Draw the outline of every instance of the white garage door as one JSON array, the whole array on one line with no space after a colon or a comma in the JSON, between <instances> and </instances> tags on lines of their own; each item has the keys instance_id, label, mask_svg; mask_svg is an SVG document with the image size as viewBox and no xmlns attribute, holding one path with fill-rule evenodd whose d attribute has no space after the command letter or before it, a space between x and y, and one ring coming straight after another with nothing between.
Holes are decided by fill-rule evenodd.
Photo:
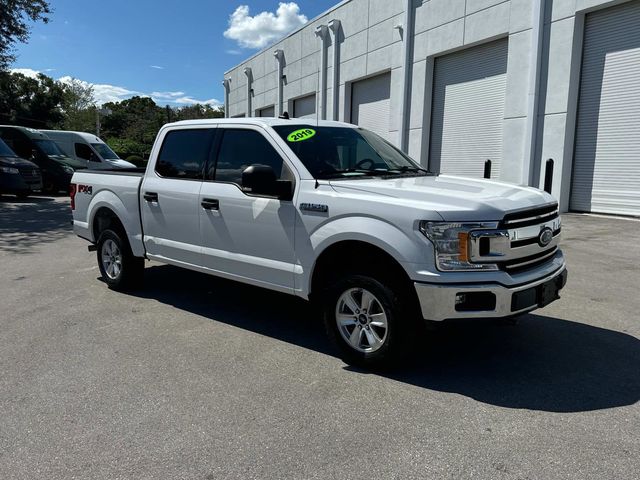
<instances>
[{"instance_id":1,"label":"white garage door","mask_svg":"<svg viewBox=\"0 0 640 480\"><path fill-rule=\"evenodd\" d=\"M640 215L640 2L635 1L631 3L588 14L586 19L583 57L570 207L575 210L628 215Z\"/></svg>"},{"instance_id":2,"label":"white garage door","mask_svg":"<svg viewBox=\"0 0 640 480\"><path fill-rule=\"evenodd\" d=\"M391 76L389 72L378 76L352 83L351 112L351 123L355 124L368 129L388 140L392 137L389 132L390 126L390 86Z\"/></svg>"},{"instance_id":3,"label":"white garage door","mask_svg":"<svg viewBox=\"0 0 640 480\"><path fill-rule=\"evenodd\" d=\"M504 113L508 42L504 39L437 58L435 62L429 163L432 171L465 176L483 177L485 161L489 159L492 163L491 178L499 178L502 153L502 136Z\"/></svg>"},{"instance_id":4,"label":"white garage door","mask_svg":"<svg viewBox=\"0 0 640 480\"><path fill-rule=\"evenodd\" d=\"M261 117L274 117L275 115L275 108L274 106L270 106L259 110L258 112L258 116Z\"/></svg>"},{"instance_id":5,"label":"white garage door","mask_svg":"<svg viewBox=\"0 0 640 480\"><path fill-rule=\"evenodd\" d=\"M316 118L316 98L315 94L311 95L294 100L293 105L293 118Z\"/></svg>"}]
</instances>

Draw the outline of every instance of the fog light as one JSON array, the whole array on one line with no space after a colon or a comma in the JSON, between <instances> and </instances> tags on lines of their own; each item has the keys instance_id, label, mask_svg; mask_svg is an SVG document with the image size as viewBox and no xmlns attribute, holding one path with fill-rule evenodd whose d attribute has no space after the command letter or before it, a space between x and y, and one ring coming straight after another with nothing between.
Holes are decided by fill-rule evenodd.
<instances>
[{"instance_id":1,"label":"fog light","mask_svg":"<svg viewBox=\"0 0 640 480\"><path fill-rule=\"evenodd\" d=\"M466 298L465 294L461 293L457 293L455 299L455 304L458 305L465 303L466 299L465 296Z\"/></svg>"}]
</instances>

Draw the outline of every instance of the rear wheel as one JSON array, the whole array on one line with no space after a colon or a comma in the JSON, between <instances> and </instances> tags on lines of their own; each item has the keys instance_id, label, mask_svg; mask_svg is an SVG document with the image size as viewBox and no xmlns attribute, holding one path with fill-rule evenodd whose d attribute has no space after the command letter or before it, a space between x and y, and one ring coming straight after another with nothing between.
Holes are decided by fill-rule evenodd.
<instances>
[{"instance_id":1,"label":"rear wheel","mask_svg":"<svg viewBox=\"0 0 640 480\"><path fill-rule=\"evenodd\" d=\"M143 277L144 267L144 259L133 256L130 247L126 238L122 233L112 230L104 230L100 236L97 245L97 256L99 268L105 282L112 288L116 290L128 290L140 286Z\"/></svg>"},{"instance_id":2,"label":"rear wheel","mask_svg":"<svg viewBox=\"0 0 640 480\"><path fill-rule=\"evenodd\" d=\"M341 356L347 363L371 369L386 369L397 365L410 350L410 340L415 334L416 320L408 302L402 300L402 296L396 292L397 288L392 282L378 279L368 275L348 274L325 291L324 299L324 320L328 335L340 352Z\"/></svg>"}]
</instances>

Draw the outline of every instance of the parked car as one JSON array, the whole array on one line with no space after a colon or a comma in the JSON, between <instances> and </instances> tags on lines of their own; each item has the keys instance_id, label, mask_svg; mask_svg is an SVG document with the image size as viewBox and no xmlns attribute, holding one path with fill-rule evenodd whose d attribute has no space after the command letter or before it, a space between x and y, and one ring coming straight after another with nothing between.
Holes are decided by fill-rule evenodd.
<instances>
[{"instance_id":1,"label":"parked car","mask_svg":"<svg viewBox=\"0 0 640 480\"><path fill-rule=\"evenodd\" d=\"M40 190L42 187L42 179L39 168L33 163L18 157L0 138L0 194L5 193L14 194L20 198L26 198L35 190Z\"/></svg>"},{"instance_id":2,"label":"parked car","mask_svg":"<svg viewBox=\"0 0 640 480\"><path fill-rule=\"evenodd\" d=\"M36 164L40 169L42 175L43 191L51 194L62 190L67 191L73 174L76 169L86 169L86 164L71 158L64 154L52 140L37 130L25 127L0 125L0 138L19 156Z\"/></svg>"},{"instance_id":3,"label":"parked car","mask_svg":"<svg viewBox=\"0 0 640 480\"><path fill-rule=\"evenodd\" d=\"M316 302L322 307L327 331L347 362L370 367L386 366L402 357L415 334L417 319L440 321L447 319L516 316L556 301L567 279L567 268L559 246L561 226L557 203L551 195L537 189L495 181L432 174L376 134L349 124L324 121L310 123L301 119L246 118L179 122L163 126L157 137L145 172L76 172L73 178L71 204L75 233L92 243L104 281L115 290L133 287L141 278L145 258L295 295Z\"/></svg>"},{"instance_id":4,"label":"parked car","mask_svg":"<svg viewBox=\"0 0 640 480\"><path fill-rule=\"evenodd\" d=\"M66 155L79 161L84 163L89 169L105 169L136 168L135 165L122 159L104 142L98 137L92 134L83 132L55 130L39 130L55 142Z\"/></svg>"}]
</instances>

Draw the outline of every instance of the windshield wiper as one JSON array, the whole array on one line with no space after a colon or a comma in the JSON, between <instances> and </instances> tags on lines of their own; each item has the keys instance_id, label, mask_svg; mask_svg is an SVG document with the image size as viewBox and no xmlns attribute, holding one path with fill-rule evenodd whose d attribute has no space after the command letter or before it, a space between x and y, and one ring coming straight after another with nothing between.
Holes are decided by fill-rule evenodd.
<instances>
[{"instance_id":1,"label":"windshield wiper","mask_svg":"<svg viewBox=\"0 0 640 480\"><path fill-rule=\"evenodd\" d=\"M392 172L409 173L422 172L426 174L431 174L431 172L426 169L419 167L415 167L403 166L395 169L391 169L388 171Z\"/></svg>"}]
</instances>

